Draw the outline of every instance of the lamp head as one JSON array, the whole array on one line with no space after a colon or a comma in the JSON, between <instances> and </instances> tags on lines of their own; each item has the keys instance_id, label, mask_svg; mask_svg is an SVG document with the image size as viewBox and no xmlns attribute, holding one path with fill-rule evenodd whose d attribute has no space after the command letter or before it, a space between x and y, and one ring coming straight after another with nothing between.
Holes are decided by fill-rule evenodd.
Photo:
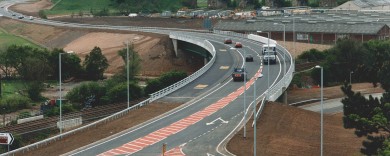
<instances>
[{"instance_id":1,"label":"lamp head","mask_svg":"<svg viewBox=\"0 0 390 156\"><path fill-rule=\"evenodd\" d=\"M323 68L321 66L317 65L316 64L315 68Z\"/></svg>"}]
</instances>

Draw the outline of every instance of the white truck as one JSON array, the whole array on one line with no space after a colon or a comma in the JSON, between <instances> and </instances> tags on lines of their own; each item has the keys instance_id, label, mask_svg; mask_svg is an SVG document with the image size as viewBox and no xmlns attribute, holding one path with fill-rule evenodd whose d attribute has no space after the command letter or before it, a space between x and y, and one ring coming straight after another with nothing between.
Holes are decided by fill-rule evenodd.
<instances>
[{"instance_id":1,"label":"white truck","mask_svg":"<svg viewBox=\"0 0 390 156\"><path fill-rule=\"evenodd\" d=\"M265 65L272 64L276 64L277 60L276 62L276 51L265 51L263 55L263 62Z\"/></svg>"}]
</instances>

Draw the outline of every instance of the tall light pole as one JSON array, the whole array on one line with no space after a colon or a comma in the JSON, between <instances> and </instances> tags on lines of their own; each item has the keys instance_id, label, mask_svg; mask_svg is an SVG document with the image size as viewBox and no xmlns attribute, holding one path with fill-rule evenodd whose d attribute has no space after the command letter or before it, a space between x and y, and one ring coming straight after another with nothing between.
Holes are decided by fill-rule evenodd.
<instances>
[{"instance_id":1,"label":"tall light pole","mask_svg":"<svg viewBox=\"0 0 390 156\"><path fill-rule=\"evenodd\" d=\"M244 87L244 138L246 138L246 84L247 74L244 74L244 85L243 83ZM245 58L244 65L244 72L246 72L246 60ZM246 57L246 51L244 50L243 49L244 53L244 57Z\"/></svg>"},{"instance_id":2,"label":"tall light pole","mask_svg":"<svg viewBox=\"0 0 390 156\"><path fill-rule=\"evenodd\" d=\"M130 97L129 92L129 41L127 41L127 49L126 60L127 76L127 104L128 108L130 107L129 104L130 106L129 101Z\"/></svg>"},{"instance_id":3,"label":"tall light pole","mask_svg":"<svg viewBox=\"0 0 390 156\"><path fill-rule=\"evenodd\" d=\"M269 84L269 74L270 76L269 71L269 64L270 60L269 62L269 56L267 62L268 62L267 73L267 87L268 85L267 92L267 97L266 95L267 98L265 99L268 99L268 93L270 85ZM267 43L268 41L267 46L267 50L266 53L269 49L270 43L269 42L270 32L266 32L267 34ZM262 31L257 31L258 33L262 33Z\"/></svg>"},{"instance_id":4,"label":"tall light pole","mask_svg":"<svg viewBox=\"0 0 390 156\"><path fill-rule=\"evenodd\" d=\"M74 52L68 52L66 53L59 53L59 99L60 115L60 120L59 124L60 134L62 134L62 126L63 128L62 123L62 70L61 55L64 54L70 54Z\"/></svg>"},{"instance_id":5,"label":"tall light pole","mask_svg":"<svg viewBox=\"0 0 390 156\"><path fill-rule=\"evenodd\" d=\"M282 25L283 27L284 32L283 35L284 44L286 47L285 38L285 24L278 23L274 23L274 25ZM286 72L286 63L285 52L283 52L284 66L284 76Z\"/></svg>"},{"instance_id":6,"label":"tall light pole","mask_svg":"<svg viewBox=\"0 0 390 156\"><path fill-rule=\"evenodd\" d=\"M320 68L321 70L321 141L320 145L321 147L321 151L320 155L323 156L323 67L322 67L318 65L314 67L316 68Z\"/></svg>"},{"instance_id":7,"label":"tall light pole","mask_svg":"<svg viewBox=\"0 0 390 156\"><path fill-rule=\"evenodd\" d=\"M350 85L352 85L351 82L351 77L354 72L352 70L350 73Z\"/></svg>"},{"instance_id":8,"label":"tall light pole","mask_svg":"<svg viewBox=\"0 0 390 156\"><path fill-rule=\"evenodd\" d=\"M244 88L244 114L243 118L244 122L244 140L246 137L246 88L247 90L246 85L246 79L247 77L245 73L244 76L244 84L243 82ZM243 69L244 67L244 72L246 72L246 59L244 62ZM244 50L243 49L244 53L244 58L246 55L246 51ZM236 48L229 48L232 50L236 50Z\"/></svg>"}]
</instances>

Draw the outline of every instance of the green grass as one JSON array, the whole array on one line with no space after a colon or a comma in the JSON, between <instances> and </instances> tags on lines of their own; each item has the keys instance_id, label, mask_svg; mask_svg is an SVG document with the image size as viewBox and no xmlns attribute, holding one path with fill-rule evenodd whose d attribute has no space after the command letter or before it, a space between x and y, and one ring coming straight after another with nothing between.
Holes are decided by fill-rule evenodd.
<instances>
[{"instance_id":1,"label":"green grass","mask_svg":"<svg viewBox=\"0 0 390 156\"><path fill-rule=\"evenodd\" d=\"M198 7L201 8L207 8L207 0L198 0L197 3Z\"/></svg>"},{"instance_id":2,"label":"green grass","mask_svg":"<svg viewBox=\"0 0 390 156\"><path fill-rule=\"evenodd\" d=\"M111 2L110 0L78 0L76 3L75 0L61 0L58 4L51 9L52 10L45 11L48 15L61 14L69 14L73 12L73 13L77 14L81 11L89 11L92 9L98 10L102 10L104 8L112 10L113 8L110 6ZM53 2L54 4L58 2L60 0L53 0Z\"/></svg>"},{"instance_id":3,"label":"green grass","mask_svg":"<svg viewBox=\"0 0 390 156\"><path fill-rule=\"evenodd\" d=\"M2 94L1 92L2 97L4 97L16 94L19 90L24 90L25 88L24 82L20 80L3 80L1 81L2 89Z\"/></svg>"},{"instance_id":4,"label":"green grass","mask_svg":"<svg viewBox=\"0 0 390 156\"><path fill-rule=\"evenodd\" d=\"M21 37L16 36L8 33L1 29L0 30L0 49L3 49L11 45L19 45L30 46L36 48L43 48L33 43Z\"/></svg>"}]
</instances>

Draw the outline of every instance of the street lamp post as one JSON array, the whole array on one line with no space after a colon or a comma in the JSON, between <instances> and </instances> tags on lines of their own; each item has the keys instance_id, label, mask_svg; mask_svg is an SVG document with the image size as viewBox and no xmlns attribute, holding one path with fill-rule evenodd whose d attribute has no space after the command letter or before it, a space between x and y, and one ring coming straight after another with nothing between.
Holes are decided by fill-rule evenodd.
<instances>
[{"instance_id":1,"label":"street lamp post","mask_svg":"<svg viewBox=\"0 0 390 156\"><path fill-rule=\"evenodd\" d=\"M352 70L350 73L350 86L352 84L351 81L351 77L354 72Z\"/></svg>"},{"instance_id":2,"label":"street lamp post","mask_svg":"<svg viewBox=\"0 0 390 156\"><path fill-rule=\"evenodd\" d=\"M244 140L246 137L246 79L247 77L245 73L244 77L244 85L243 83L244 87L244 114L243 118L244 122ZM246 72L246 60L244 60L244 64L243 67L245 72ZM246 51L244 50L243 49L244 53L244 58L246 55ZM235 48L229 48L232 50L238 50Z\"/></svg>"},{"instance_id":3,"label":"street lamp post","mask_svg":"<svg viewBox=\"0 0 390 156\"><path fill-rule=\"evenodd\" d=\"M126 60L127 76L127 104L128 108L130 107L129 104L130 106L129 101L130 97L129 92L129 41L127 41L127 47Z\"/></svg>"},{"instance_id":4,"label":"street lamp post","mask_svg":"<svg viewBox=\"0 0 390 156\"><path fill-rule=\"evenodd\" d=\"M60 134L62 134L62 130L63 126L62 121L62 70L61 55L64 54L70 54L74 52L72 51L70 51L66 53L59 53L59 99L60 115L60 120L59 124Z\"/></svg>"},{"instance_id":5,"label":"street lamp post","mask_svg":"<svg viewBox=\"0 0 390 156\"><path fill-rule=\"evenodd\" d=\"M270 76L269 71L269 64L270 60L269 62L269 56L267 62L268 62L267 73L267 87L268 85L267 92L267 97L266 95L267 98L265 99L268 99L268 93L270 85L269 84L269 74ZM270 43L269 42L270 32L267 32L267 43L268 41L267 45L268 43L267 48L267 52L269 49ZM257 31L258 33L262 33L262 31Z\"/></svg>"},{"instance_id":6,"label":"street lamp post","mask_svg":"<svg viewBox=\"0 0 390 156\"><path fill-rule=\"evenodd\" d=\"M286 46L285 39L285 24L278 23L274 23L274 25L282 25L283 27L284 33L283 34L284 46ZM284 66L284 76L286 72L286 63L285 52L283 52Z\"/></svg>"},{"instance_id":7,"label":"street lamp post","mask_svg":"<svg viewBox=\"0 0 390 156\"><path fill-rule=\"evenodd\" d=\"M247 74L244 74L244 85L243 83L244 87L244 138L246 138L246 84ZM244 61L244 72L246 72L246 58ZM246 57L246 52L244 49L244 57Z\"/></svg>"},{"instance_id":8,"label":"street lamp post","mask_svg":"<svg viewBox=\"0 0 390 156\"><path fill-rule=\"evenodd\" d=\"M321 70L321 141L320 145L321 151L320 155L323 156L323 67L322 67L318 65L314 67L316 68L320 68Z\"/></svg>"}]
</instances>

